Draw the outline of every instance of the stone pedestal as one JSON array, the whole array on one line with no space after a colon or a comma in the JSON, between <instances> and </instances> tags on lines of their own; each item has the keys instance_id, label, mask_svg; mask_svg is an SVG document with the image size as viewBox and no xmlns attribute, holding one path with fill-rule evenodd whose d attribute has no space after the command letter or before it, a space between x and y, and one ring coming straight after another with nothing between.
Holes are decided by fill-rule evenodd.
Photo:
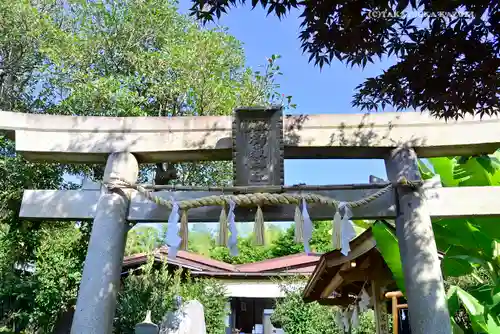
<instances>
[{"instance_id":1,"label":"stone pedestal","mask_svg":"<svg viewBox=\"0 0 500 334\"><path fill-rule=\"evenodd\" d=\"M122 264L128 226L126 221L129 201L126 195L127 190L122 190L111 192L104 189L97 205L96 215L93 223L91 236L85 261L82 279L80 285L76 307L71 330L71 334L107 334L112 333L113 320L115 312L117 295L119 287ZM131 153L114 153L109 156L104 175L104 182L108 182L116 178L120 178L134 184L138 175L138 162ZM76 199L74 205L79 205Z\"/></svg>"},{"instance_id":2,"label":"stone pedestal","mask_svg":"<svg viewBox=\"0 0 500 334\"><path fill-rule=\"evenodd\" d=\"M159 332L159 327L151 321L151 313L152 312L148 311L145 320L141 323L137 324L135 328L135 334L158 334Z\"/></svg>"},{"instance_id":3,"label":"stone pedestal","mask_svg":"<svg viewBox=\"0 0 500 334\"><path fill-rule=\"evenodd\" d=\"M400 187L397 191L398 197L397 206L396 229L405 281L405 293L409 308L411 330L413 334L451 334L451 325L445 295L443 280L434 236L430 217L422 191L415 190L405 187ZM415 151L409 148L399 148L392 151L386 162L387 173L390 180L395 182L401 177L405 177L409 180L420 180L420 174L418 170L417 157Z\"/></svg>"}]
</instances>

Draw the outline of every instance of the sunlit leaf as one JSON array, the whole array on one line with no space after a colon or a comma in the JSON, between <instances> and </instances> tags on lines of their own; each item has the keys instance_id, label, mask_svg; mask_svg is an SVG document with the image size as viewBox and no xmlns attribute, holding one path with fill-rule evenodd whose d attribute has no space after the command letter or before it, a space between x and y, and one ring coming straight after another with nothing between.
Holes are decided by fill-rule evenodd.
<instances>
[{"instance_id":1,"label":"sunlit leaf","mask_svg":"<svg viewBox=\"0 0 500 334\"><path fill-rule=\"evenodd\" d=\"M456 290L457 295L460 302L465 308L468 314L471 321L472 328L476 331L483 332L488 332L485 316L484 318L484 306L482 306L478 300L461 288L457 287Z\"/></svg>"},{"instance_id":2,"label":"sunlit leaf","mask_svg":"<svg viewBox=\"0 0 500 334\"><path fill-rule=\"evenodd\" d=\"M441 158L429 158L428 160L434 169L435 173L439 174L444 187L449 187L458 186L459 180L455 179L453 174L454 168L457 163L455 158L448 158L445 157Z\"/></svg>"},{"instance_id":3,"label":"sunlit leaf","mask_svg":"<svg viewBox=\"0 0 500 334\"><path fill-rule=\"evenodd\" d=\"M442 261L441 265L443 272L446 276L458 277L472 273L474 268L472 264L465 259L451 257L446 255Z\"/></svg>"},{"instance_id":4,"label":"sunlit leaf","mask_svg":"<svg viewBox=\"0 0 500 334\"><path fill-rule=\"evenodd\" d=\"M452 327L452 333L455 334L464 334L464 332L462 328L458 325L453 317L450 317L450 319Z\"/></svg>"},{"instance_id":5,"label":"sunlit leaf","mask_svg":"<svg viewBox=\"0 0 500 334\"><path fill-rule=\"evenodd\" d=\"M457 293L457 288L456 286L452 286L448 289L447 296L448 309L450 313L451 314L455 314L459 309L460 305Z\"/></svg>"},{"instance_id":6,"label":"sunlit leaf","mask_svg":"<svg viewBox=\"0 0 500 334\"><path fill-rule=\"evenodd\" d=\"M431 179L435 174L423 161L419 160L418 163L418 165L419 171L423 179L426 180Z\"/></svg>"},{"instance_id":7,"label":"sunlit leaf","mask_svg":"<svg viewBox=\"0 0 500 334\"><path fill-rule=\"evenodd\" d=\"M373 222L374 221L364 220L352 220L353 224L361 228L366 229L370 228L372 226Z\"/></svg>"},{"instance_id":8,"label":"sunlit leaf","mask_svg":"<svg viewBox=\"0 0 500 334\"><path fill-rule=\"evenodd\" d=\"M451 245L459 246L470 251L466 254L471 254L470 252L481 258L488 259L493 255L493 238L482 231L480 226L476 226L467 220L462 218L451 218L449 219L441 219L434 222L433 225L434 230L438 238L440 246L443 247L444 242L448 242ZM446 249L439 249L442 251L446 251Z\"/></svg>"},{"instance_id":9,"label":"sunlit leaf","mask_svg":"<svg viewBox=\"0 0 500 334\"><path fill-rule=\"evenodd\" d=\"M379 250L392 273L398 287L404 294L405 288L404 277L398 243L397 238L390 228L384 222L377 221L372 227L372 232L377 244L377 249Z\"/></svg>"},{"instance_id":10,"label":"sunlit leaf","mask_svg":"<svg viewBox=\"0 0 500 334\"><path fill-rule=\"evenodd\" d=\"M500 333L500 320L496 317L494 317L490 315L488 315L487 318L487 326L488 332L486 333L493 333L495 334Z\"/></svg>"},{"instance_id":11,"label":"sunlit leaf","mask_svg":"<svg viewBox=\"0 0 500 334\"><path fill-rule=\"evenodd\" d=\"M491 186L500 185L500 164L496 157L483 155L485 156L473 157L468 159L463 163L458 163L455 167L459 172L461 180L460 181L460 186Z\"/></svg>"}]
</instances>

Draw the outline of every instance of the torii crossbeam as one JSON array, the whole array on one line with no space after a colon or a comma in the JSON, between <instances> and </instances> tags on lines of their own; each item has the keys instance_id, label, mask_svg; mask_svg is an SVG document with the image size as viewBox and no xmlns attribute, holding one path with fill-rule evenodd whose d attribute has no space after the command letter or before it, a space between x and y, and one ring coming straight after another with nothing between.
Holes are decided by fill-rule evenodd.
<instances>
[{"instance_id":1,"label":"torii crossbeam","mask_svg":"<svg viewBox=\"0 0 500 334\"><path fill-rule=\"evenodd\" d=\"M389 180L394 183L402 177L412 180L420 180L416 157L471 155L494 152L500 145L500 120L492 118L480 120L472 118L447 123L419 113L380 113L368 115L341 114L289 116L283 117L281 108L241 108L231 116L175 117L169 118L143 117L80 117L0 112L0 130L16 140L16 150L29 160L71 163L107 163L103 182L121 179L133 184L137 181L139 163L174 161L233 160L235 186L282 186L284 178L283 158L385 158ZM123 194L97 187L89 190L25 190L20 216L27 219L60 220L94 220L71 333L111 333L128 222L166 221L170 210L152 203L131 189L124 189ZM441 188L433 184L426 184L418 190L405 189L389 192L367 205L353 210L354 218L395 218L406 283L406 288L413 332L419 334L451 332L444 294L444 289L430 217L500 216L500 187ZM378 191L373 187L357 187L312 192L344 201L356 200ZM293 220L294 206L263 206L264 216L267 221ZM219 221L220 207L204 207L189 211L189 222ZM332 209L319 205L311 205L310 214L312 219L332 219ZM253 218L256 209L239 208L236 213L238 221L247 221ZM169 192L178 200L207 196L204 192ZM158 196L167 196L167 192L158 192Z\"/></svg>"}]
</instances>

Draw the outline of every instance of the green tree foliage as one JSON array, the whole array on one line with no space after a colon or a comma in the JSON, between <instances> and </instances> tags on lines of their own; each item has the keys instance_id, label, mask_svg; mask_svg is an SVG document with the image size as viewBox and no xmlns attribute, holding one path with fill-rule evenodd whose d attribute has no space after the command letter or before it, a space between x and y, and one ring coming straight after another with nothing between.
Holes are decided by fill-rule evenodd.
<instances>
[{"instance_id":1,"label":"green tree foliage","mask_svg":"<svg viewBox=\"0 0 500 334\"><path fill-rule=\"evenodd\" d=\"M0 291L0 309L4 312L0 316L0 327L5 326L12 328L36 327L34 323L45 323L54 317L54 312L63 309L67 300L65 295L57 288L53 289L58 283L68 291L74 291L79 279L67 278L64 269L75 269L78 273L81 269L82 255L87 243L85 237L79 237L86 232L86 223L78 232L73 228L67 229L68 225L75 226L70 223L63 224L23 221L18 218L22 195L22 190L26 188L43 189L69 187L63 183L61 166L49 164L36 164L28 162L19 156L15 155L13 143L4 137L0 137ZM66 260L77 254L75 266L69 265ZM28 271L34 264L36 268L44 268L33 275ZM44 297L53 298L50 291L60 294L49 301ZM50 250L57 253L43 253ZM57 258L62 261L56 264ZM42 309L45 315L39 314Z\"/></svg>"},{"instance_id":2,"label":"green tree foliage","mask_svg":"<svg viewBox=\"0 0 500 334\"><path fill-rule=\"evenodd\" d=\"M83 262L87 248L90 226L86 223L77 228L74 223L61 223L57 222L43 223L38 226L33 223L25 222L23 228L34 228L22 234L18 229L12 228L4 235L0 235L1 278L0 289L0 301L3 308L0 320L0 327L5 326L19 329L24 328L33 331L42 329L47 332L51 332L59 316L74 304L77 290L80 281ZM34 244L33 255L19 258L13 263L14 257L9 253L14 250L23 248L28 235ZM9 240L9 233L14 234L20 234L24 236L13 240ZM21 245L12 245L12 241L20 242Z\"/></svg>"},{"instance_id":3,"label":"green tree foliage","mask_svg":"<svg viewBox=\"0 0 500 334\"><path fill-rule=\"evenodd\" d=\"M239 252L238 256L231 256L227 247L219 246L214 247L210 252L210 257L218 260L233 264L241 264L260 261L265 260L271 258L270 250L268 246L256 246L254 243L254 235L249 236L244 238L238 237L238 250Z\"/></svg>"},{"instance_id":4,"label":"green tree foliage","mask_svg":"<svg viewBox=\"0 0 500 334\"><path fill-rule=\"evenodd\" d=\"M238 243L239 255L234 257L231 256L227 247L220 247L215 244L215 237L212 237L208 231L202 234L203 237L197 235L197 240L204 240L203 248L208 248L209 252L198 252L199 245L194 244L189 246L191 251L206 255L218 260L234 264L240 264L265 260L304 252L304 247L302 243L296 243L294 240L295 228L293 224L283 231L278 225L266 224L266 245L262 246L258 246L254 245L254 237L252 233L245 237L238 237ZM312 251L316 253L324 253L332 250L331 231L332 225L331 221L318 221L313 223L315 228L310 243ZM190 234L190 242L196 240L191 238L191 231Z\"/></svg>"},{"instance_id":5,"label":"green tree foliage","mask_svg":"<svg viewBox=\"0 0 500 334\"><path fill-rule=\"evenodd\" d=\"M455 284L450 284L448 291L448 304L456 327L460 326L462 330L479 333L494 333L500 331L499 321L500 309L498 303L500 284L500 268L498 259L499 251L500 231L497 218L469 218L465 219L443 219L433 220L433 226L438 248L446 253L442 263L443 274L449 278L456 277ZM433 158L428 161L435 171L441 178L443 186L447 187L456 186L500 186L500 151L493 154L468 157ZM432 178L433 174L422 161L420 165L424 178Z\"/></svg>"},{"instance_id":6,"label":"green tree foliage","mask_svg":"<svg viewBox=\"0 0 500 334\"><path fill-rule=\"evenodd\" d=\"M159 247L164 244L163 239L164 233L160 230L154 227L150 226L144 226L138 225L129 231L127 237L127 241L125 251L125 255L131 255L141 253L146 253L151 251Z\"/></svg>"},{"instance_id":7,"label":"green tree foliage","mask_svg":"<svg viewBox=\"0 0 500 334\"><path fill-rule=\"evenodd\" d=\"M261 246L255 245L255 237L253 233L251 233L245 237L239 236L238 239L238 249L239 253L238 256L231 256L227 247L224 247L213 244L215 246L209 251L209 256L215 259L233 264L241 264L266 260L275 257L272 253L272 249L277 239L281 237L282 233L280 228L274 224L265 223L265 245Z\"/></svg>"},{"instance_id":8,"label":"green tree foliage","mask_svg":"<svg viewBox=\"0 0 500 334\"><path fill-rule=\"evenodd\" d=\"M70 10L78 14L68 25L66 47L72 51L53 56L57 69L52 72L56 79L52 84L64 87L67 97L52 107L57 113L85 115L148 116L213 115L229 115L235 106L265 104L270 101L265 94L274 89L273 82L269 80L260 81L250 69L244 67L244 54L241 43L222 29L201 30L196 23L177 12L177 4L170 1L148 0L144 1L117 1L73 2ZM69 75L69 83L61 83L58 79L67 80ZM267 68L276 75L270 64Z\"/></svg>"},{"instance_id":9,"label":"green tree foliage","mask_svg":"<svg viewBox=\"0 0 500 334\"><path fill-rule=\"evenodd\" d=\"M272 257L277 257L289 255L304 252L304 247L302 243L298 244L294 242L295 229L294 225L292 225L274 241L270 251ZM314 228L310 244L312 252L323 253L332 250L332 244L330 231L332 227L331 221L316 221L318 222L313 222Z\"/></svg>"},{"instance_id":10,"label":"green tree foliage","mask_svg":"<svg viewBox=\"0 0 500 334\"><path fill-rule=\"evenodd\" d=\"M34 266L35 270L31 282L38 287L33 291L35 295L32 313L30 315L30 320L34 328L44 328L50 332L61 314L71 309L76 302L76 297L86 252L90 230L90 224L85 224L78 227L72 223L55 223L57 226L48 226L42 230L41 241L35 253L36 259Z\"/></svg>"},{"instance_id":11,"label":"green tree foliage","mask_svg":"<svg viewBox=\"0 0 500 334\"><path fill-rule=\"evenodd\" d=\"M147 310L151 310L153 322L158 323L162 320L167 311L172 310L174 296L178 295L182 296L184 301L194 299L200 301L204 307L207 334L221 334L225 332L225 318L227 314L226 304L227 300L223 286L214 280L206 279L197 280L183 275L178 270L173 274L167 270L166 265L159 269L154 269L152 256L146 265L142 266L140 274L131 273L124 280L122 290L119 294L118 305L116 313L115 333L133 333L135 325L143 321Z\"/></svg>"},{"instance_id":12,"label":"green tree foliage","mask_svg":"<svg viewBox=\"0 0 500 334\"><path fill-rule=\"evenodd\" d=\"M300 37L303 51L310 54L309 60L320 66L338 60L352 66L364 66L369 62L392 56L397 57L397 63L378 76L368 79L358 87L352 105L376 111L379 107L392 106L398 109L415 108L428 110L438 117L453 118L466 114L497 114L499 101L499 60L500 46L498 42L500 35L498 13L500 9L499 2L494 0L466 1L419 1L415 0L381 1L351 1L347 0L311 1L286 0L282 1L252 0L251 4L254 9L258 4L281 19L292 10L300 10L302 19ZM191 13L205 22L220 16L232 7L245 4L246 0L192 0Z\"/></svg>"},{"instance_id":13,"label":"green tree foliage","mask_svg":"<svg viewBox=\"0 0 500 334\"><path fill-rule=\"evenodd\" d=\"M191 225L189 233L188 246L188 250L205 256L209 256L212 249L216 246L216 242L215 235L213 235L212 231L208 228L206 224L200 223L195 223Z\"/></svg>"},{"instance_id":14,"label":"green tree foliage","mask_svg":"<svg viewBox=\"0 0 500 334\"><path fill-rule=\"evenodd\" d=\"M60 102L50 104L44 108L46 112L62 114L120 116L150 116L229 115L236 106L291 102L276 92L279 87L275 80L281 73L275 61L280 57L273 55L266 63L262 72L255 72L244 66L245 59L241 43L221 28L201 30L195 22L177 12L177 3L172 1L151 0L143 1L119 1L73 2L68 10L75 13L75 18L67 17L64 31L60 43L63 52L51 52L52 66L45 71L51 79L40 94L47 100ZM204 162L203 164L187 163L177 164L179 178L175 183L189 185L227 185L232 178L230 162Z\"/></svg>"},{"instance_id":15,"label":"green tree foliage","mask_svg":"<svg viewBox=\"0 0 500 334\"><path fill-rule=\"evenodd\" d=\"M56 18L51 16L54 12L56 5L46 1L34 2L30 4L26 1L7 0L0 3L0 16L2 24L0 26L0 106L1 110L29 111L38 107L41 101L33 97L37 88L37 84L42 81L40 73L46 65L44 61L46 57L45 53L52 48L52 44L57 45L58 30L57 26L61 22Z\"/></svg>"}]
</instances>

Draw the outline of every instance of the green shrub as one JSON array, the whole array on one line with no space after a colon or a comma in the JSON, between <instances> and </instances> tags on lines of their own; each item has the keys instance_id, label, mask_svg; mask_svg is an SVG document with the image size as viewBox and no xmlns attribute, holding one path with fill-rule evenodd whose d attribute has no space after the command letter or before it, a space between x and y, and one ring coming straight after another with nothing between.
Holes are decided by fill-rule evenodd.
<instances>
[{"instance_id":1,"label":"green shrub","mask_svg":"<svg viewBox=\"0 0 500 334\"><path fill-rule=\"evenodd\" d=\"M124 279L122 288L119 295L114 327L116 333L133 333L135 325L143 321L147 310L151 310L151 318L154 323L160 323L165 313L173 308L173 299L176 294L182 296L184 301L195 299L199 301L204 307L207 334L225 334L225 317L227 316L225 291L222 285L211 279L196 279L184 274L179 270L173 273L169 272L164 264L160 269L154 269L152 257L139 271L132 273Z\"/></svg>"}]
</instances>

